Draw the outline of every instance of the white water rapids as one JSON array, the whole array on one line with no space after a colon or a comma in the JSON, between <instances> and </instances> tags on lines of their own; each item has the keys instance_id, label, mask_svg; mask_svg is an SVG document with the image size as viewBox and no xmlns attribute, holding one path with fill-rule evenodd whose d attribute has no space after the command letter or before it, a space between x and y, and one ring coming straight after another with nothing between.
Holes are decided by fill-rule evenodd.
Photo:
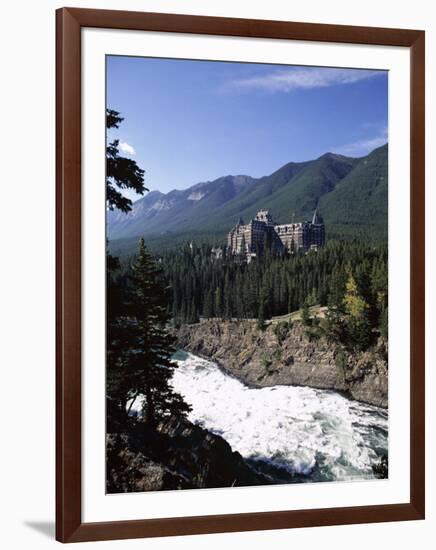
<instances>
[{"instance_id":1,"label":"white water rapids","mask_svg":"<svg viewBox=\"0 0 436 550\"><path fill-rule=\"evenodd\" d=\"M375 478L371 466L379 462L381 455L387 454L388 442L388 414L386 410L351 400L335 392L294 386L276 386L257 389L248 387L225 373L215 364L188 353L178 352L174 358L180 367L174 373L173 386L193 408L188 418L195 423L222 437L246 459L280 468L297 476L299 481L358 480Z\"/></svg>"}]
</instances>

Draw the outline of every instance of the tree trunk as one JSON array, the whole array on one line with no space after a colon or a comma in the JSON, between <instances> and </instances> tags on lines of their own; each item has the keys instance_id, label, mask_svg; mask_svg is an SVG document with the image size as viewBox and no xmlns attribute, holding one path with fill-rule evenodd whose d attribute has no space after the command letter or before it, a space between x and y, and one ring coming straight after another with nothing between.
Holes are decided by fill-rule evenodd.
<instances>
[{"instance_id":1,"label":"tree trunk","mask_svg":"<svg viewBox=\"0 0 436 550\"><path fill-rule=\"evenodd\" d=\"M151 427L155 425L155 417L154 402L152 393L150 387L147 387L146 392L147 411L146 416L146 424Z\"/></svg>"}]
</instances>

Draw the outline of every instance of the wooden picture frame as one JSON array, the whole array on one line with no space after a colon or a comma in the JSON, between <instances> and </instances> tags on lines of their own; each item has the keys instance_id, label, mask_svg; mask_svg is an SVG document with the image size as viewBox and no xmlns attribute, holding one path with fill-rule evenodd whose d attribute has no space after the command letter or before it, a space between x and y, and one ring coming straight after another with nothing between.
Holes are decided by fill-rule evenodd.
<instances>
[{"instance_id":1,"label":"wooden picture frame","mask_svg":"<svg viewBox=\"0 0 436 550\"><path fill-rule=\"evenodd\" d=\"M56 13L57 36L56 41L56 169L57 291L56 338L57 345L56 478L56 539L62 542L71 542L227 532L423 519L425 507L424 388L424 154L425 126L424 120L425 38L424 31L225 18L69 8L61 8ZM410 502L382 505L204 516L93 523L82 523L81 505L81 276L81 29L87 27L136 30L343 43L400 46L410 49L411 77L411 165L411 271L410 275L411 295L411 346L410 367L411 383Z\"/></svg>"}]
</instances>

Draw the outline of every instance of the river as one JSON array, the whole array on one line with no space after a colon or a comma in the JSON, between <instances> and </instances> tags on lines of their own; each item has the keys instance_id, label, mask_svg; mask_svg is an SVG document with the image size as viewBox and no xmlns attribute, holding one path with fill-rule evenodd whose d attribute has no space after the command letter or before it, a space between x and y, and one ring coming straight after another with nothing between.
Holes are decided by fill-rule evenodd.
<instances>
[{"instance_id":1,"label":"river","mask_svg":"<svg viewBox=\"0 0 436 550\"><path fill-rule=\"evenodd\" d=\"M372 466L380 461L381 456L388 453L388 410L351 400L336 392L295 386L277 386L262 388L250 388L224 372L214 363L185 352L178 352L174 357L180 367L174 373L173 386L193 408L188 418L193 422L224 438L239 453L261 471L268 472L278 481L336 481L374 479Z\"/></svg>"}]
</instances>

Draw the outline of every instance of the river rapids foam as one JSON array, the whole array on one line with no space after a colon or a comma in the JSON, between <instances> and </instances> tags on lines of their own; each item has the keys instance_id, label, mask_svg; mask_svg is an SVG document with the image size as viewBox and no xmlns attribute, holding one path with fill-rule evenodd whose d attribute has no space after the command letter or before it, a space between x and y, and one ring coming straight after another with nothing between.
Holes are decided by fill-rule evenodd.
<instances>
[{"instance_id":1,"label":"river rapids foam","mask_svg":"<svg viewBox=\"0 0 436 550\"><path fill-rule=\"evenodd\" d=\"M353 401L335 392L295 386L277 386L262 388L250 388L224 372L214 363L184 352L178 352L174 358L180 367L175 371L172 383L175 388L193 408L188 418L193 422L222 437L245 458L256 464L268 465L282 470L295 477L295 481L336 481L374 479L372 465L378 463L382 455L388 453L388 415L387 410Z\"/></svg>"}]
</instances>

